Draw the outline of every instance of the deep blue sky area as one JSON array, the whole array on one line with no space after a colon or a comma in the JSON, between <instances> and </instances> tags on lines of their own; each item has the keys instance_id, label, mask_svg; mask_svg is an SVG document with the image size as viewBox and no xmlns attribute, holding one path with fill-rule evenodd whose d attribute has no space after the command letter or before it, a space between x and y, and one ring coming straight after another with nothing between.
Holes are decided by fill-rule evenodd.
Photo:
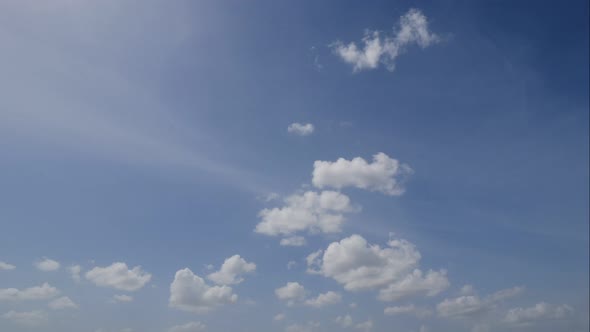
<instances>
[{"instance_id":1,"label":"deep blue sky area","mask_svg":"<svg viewBox=\"0 0 590 332\"><path fill-rule=\"evenodd\" d=\"M589 1L220 1L6 1L0 3L0 331L91 332L274 332L394 331L398 332L589 331Z\"/></svg>"}]
</instances>

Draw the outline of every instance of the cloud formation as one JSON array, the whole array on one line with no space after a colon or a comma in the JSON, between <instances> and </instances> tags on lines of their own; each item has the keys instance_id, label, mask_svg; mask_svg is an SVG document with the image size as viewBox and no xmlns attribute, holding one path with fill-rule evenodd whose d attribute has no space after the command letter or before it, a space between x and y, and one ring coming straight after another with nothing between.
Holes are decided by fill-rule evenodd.
<instances>
[{"instance_id":1,"label":"cloud formation","mask_svg":"<svg viewBox=\"0 0 590 332\"><path fill-rule=\"evenodd\" d=\"M317 308L319 308L330 305L336 304L340 302L341 302L342 296L338 293L331 291L327 291L329 292L319 294L317 297L308 299L305 301L305 305Z\"/></svg>"},{"instance_id":2,"label":"cloud formation","mask_svg":"<svg viewBox=\"0 0 590 332\"><path fill-rule=\"evenodd\" d=\"M0 271L5 270L13 270L17 267L11 264L5 263L7 262L0 261Z\"/></svg>"},{"instance_id":3,"label":"cloud formation","mask_svg":"<svg viewBox=\"0 0 590 332\"><path fill-rule=\"evenodd\" d=\"M68 297L67 296L63 296L52 301L48 304L49 307L54 310L73 309L78 309L78 305L74 302Z\"/></svg>"},{"instance_id":4,"label":"cloud formation","mask_svg":"<svg viewBox=\"0 0 590 332\"><path fill-rule=\"evenodd\" d=\"M326 161L315 161L312 176L312 182L314 186L321 189L328 187L339 189L347 187L354 187L371 191L376 191L389 195L398 196L403 194L405 190L401 185L405 177L413 172L409 166L401 163L397 160L390 157L384 153L380 152L373 156L373 161L371 164L359 156L350 160L340 158L334 162Z\"/></svg>"},{"instance_id":5,"label":"cloud formation","mask_svg":"<svg viewBox=\"0 0 590 332\"><path fill-rule=\"evenodd\" d=\"M47 283L45 283L40 286L31 287L21 290L14 288L0 289L0 301L5 300L15 301L30 300L43 300L53 298L59 294L59 290L52 286Z\"/></svg>"},{"instance_id":6,"label":"cloud formation","mask_svg":"<svg viewBox=\"0 0 590 332\"><path fill-rule=\"evenodd\" d=\"M454 298L444 300L437 305L436 309L439 316L447 318L467 318L477 316L494 308L496 303L520 294L524 291L524 287L515 287L498 291L482 299L477 295L465 295Z\"/></svg>"},{"instance_id":7,"label":"cloud formation","mask_svg":"<svg viewBox=\"0 0 590 332\"><path fill-rule=\"evenodd\" d=\"M12 322L17 325L28 327L38 327L46 324L48 320L48 316L46 312L37 310L31 311L19 312L12 310L3 314L1 317Z\"/></svg>"},{"instance_id":8,"label":"cloud formation","mask_svg":"<svg viewBox=\"0 0 590 332\"><path fill-rule=\"evenodd\" d=\"M47 272L51 271L55 271L59 269L60 267L60 263L54 260L46 258L42 260L34 263L34 266L39 270Z\"/></svg>"},{"instance_id":9,"label":"cloud formation","mask_svg":"<svg viewBox=\"0 0 590 332\"><path fill-rule=\"evenodd\" d=\"M287 130L289 133L301 136L306 136L311 135L314 131L314 125L310 123L303 124L299 123L293 123L288 126Z\"/></svg>"},{"instance_id":10,"label":"cloud formation","mask_svg":"<svg viewBox=\"0 0 590 332\"><path fill-rule=\"evenodd\" d=\"M535 306L527 308L521 308L521 307L510 309L504 318L504 322L512 325L523 326L533 325L535 323L551 320L560 320L569 317L573 312L573 308L568 305L553 305L543 302L539 302Z\"/></svg>"},{"instance_id":11,"label":"cloud formation","mask_svg":"<svg viewBox=\"0 0 590 332\"><path fill-rule=\"evenodd\" d=\"M388 287L380 290L378 298L383 301L395 301L403 298L420 294L423 294L427 296L434 296L447 289L450 285L445 270L437 271L430 270L424 275L422 271L416 269L398 282L390 284Z\"/></svg>"},{"instance_id":12,"label":"cloud formation","mask_svg":"<svg viewBox=\"0 0 590 332\"><path fill-rule=\"evenodd\" d=\"M389 316L402 315L413 315L419 318L423 318L432 315L432 311L428 309L414 306L416 305L410 304L412 305L386 307L384 310L384 314Z\"/></svg>"},{"instance_id":13,"label":"cloud formation","mask_svg":"<svg viewBox=\"0 0 590 332\"><path fill-rule=\"evenodd\" d=\"M167 332L196 332L205 331L206 327L206 325L200 322L188 322L188 323L181 325L174 326L168 329Z\"/></svg>"},{"instance_id":14,"label":"cloud formation","mask_svg":"<svg viewBox=\"0 0 590 332\"><path fill-rule=\"evenodd\" d=\"M173 308L196 313L205 313L221 305L235 303L239 297L233 291L231 287L225 286L213 286L207 285L204 279L194 274L190 269L186 268L176 272L175 277L170 286L170 291L169 306Z\"/></svg>"},{"instance_id":15,"label":"cloud formation","mask_svg":"<svg viewBox=\"0 0 590 332\"><path fill-rule=\"evenodd\" d=\"M208 275L208 279L220 285L226 285L239 284L244 280L240 275L252 273L256 270L256 264L250 262L246 262L240 255L234 255L226 259L222 265L219 271L214 272Z\"/></svg>"},{"instance_id":16,"label":"cloud formation","mask_svg":"<svg viewBox=\"0 0 590 332\"><path fill-rule=\"evenodd\" d=\"M275 289L275 294L278 299L285 301L290 305L293 305L296 301L301 301L305 298L306 294L305 288L300 284L296 282L288 282L285 286Z\"/></svg>"},{"instance_id":17,"label":"cloud formation","mask_svg":"<svg viewBox=\"0 0 590 332\"><path fill-rule=\"evenodd\" d=\"M363 70L376 69L382 62L389 71L395 70L395 61L397 57L406 51L407 47L415 44L422 48L425 48L439 41L441 39L429 30L427 17L419 9L410 9L405 15L401 16L399 24L393 36L388 36L382 37L378 31L366 32L363 38L363 46L359 47L356 43L352 42L347 44L337 41L331 45L333 52L345 62L353 66L353 71L356 72Z\"/></svg>"},{"instance_id":18,"label":"cloud formation","mask_svg":"<svg viewBox=\"0 0 590 332\"><path fill-rule=\"evenodd\" d=\"M126 263L117 262L105 267L95 267L85 274L86 279L101 287L107 287L127 291L137 291L146 285L151 279L151 274L142 270L140 266L137 266L132 269L129 269Z\"/></svg>"}]
</instances>

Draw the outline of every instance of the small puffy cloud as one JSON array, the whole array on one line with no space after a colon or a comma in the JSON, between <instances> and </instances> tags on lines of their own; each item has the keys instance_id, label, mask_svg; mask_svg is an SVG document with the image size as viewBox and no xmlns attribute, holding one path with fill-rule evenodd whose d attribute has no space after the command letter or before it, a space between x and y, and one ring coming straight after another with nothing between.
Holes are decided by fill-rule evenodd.
<instances>
[{"instance_id":1,"label":"small puffy cloud","mask_svg":"<svg viewBox=\"0 0 590 332\"><path fill-rule=\"evenodd\" d=\"M226 304L235 303L238 297L233 291L231 287L225 286L211 286L206 284L205 280L194 274L190 269L186 268L176 272L174 280L170 286L170 291L169 306L173 308L196 313L205 313L221 305Z\"/></svg>"},{"instance_id":2,"label":"small puffy cloud","mask_svg":"<svg viewBox=\"0 0 590 332\"><path fill-rule=\"evenodd\" d=\"M73 265L68 267L68 272L69 272L72 279L77 282L80 282L81 278L80 276L81 270L81 266L79 265Z\"/></svg>"},{"instance_id":3,"label":"small puffy cloud","mask_svg":"<svg viewBox=\"0 0 590 332\"><path fill-rule=\"evenodd\" d=\"M113 301L116 302L131 302L133 301L133 297L128 295L124 295L125 294L121 295L114 295L113 297Z\"/></svg>"},{"instance_id":4,"label":"small puffy cloud","mask_svg":"<svg viewBox=\"0 0 590 332\"><path fill-rule=\"evenodd\" d=\"M516 308L510 309L504 318L504 322L511 325L522 326L526 326L541 322L552 320L558 320L568 318L573 312L573 308L568 305L553 305L543 302L539 302L535 306L527 308Z\"/></svg>"},{"instance_id":5,"label":"small puffy cloud","mask_svg":"<svg viewBox=\"0 0 590 332\"><path fill-rule=\"evenodd\" d=\"M434 296L447 289L450 284L447 278L445 270L439 271L428 271L424 276L421 270L416 269L398 282L393 283L379 292L379 299L383 301L395 301L406 297L420 294L424 294L428 296Z\"/></svg>"},{"instance_id":6,"label":"small puffy cloud","mask_svg":"<svg viewBox=\"0 0 590 332\"><path fill-rule=\"evenodd\" d=\"M240 255L235 255L226 259L222 265L219 271L214 272L208 275L208 279L216 283L216 284L225 285L239 284L244 280L240 275L251 273L256 270L256 264L250 262L246 262Z\"/></svg>"},{"instance_id":7,"label":"small puffy cloud","mask_svg":"<svg viewBox=\"0 0 590 332\"><path fill-rule=\"evenodd\" d=\"M59 269L60 267L60 263L54 260L46 258L43 259L34 263L34 266L39 270L47 272L51 271L55 271Z\"/></svg>"},{"instance_id":8,"label":"small puffy cloud","mask_svg":"<svg viewBox=\"0 0 590 332\"><path fill-rule=\"evenodd\" d=\"M429 31L428 20L420 10L416 9L410 9L407 13L400 18L399 26L396 30L394 35L382 37L378 32L367 32L363 39L363 46L358 46L353 42L346 44L339 42L332 43L333 52L345 62L353 66L353 71L356 72L363 70L376 69L382 62L390 72L395 69L395 61L399 55L405 52L408 46L415 44L423 48L425 48L439 41L439 37L433 33Z\"/></svg>"},{"instance_id":9,"label":"small puffy cloud","mask_svg":"<svg viewBox=\"0 0 590 332\"><path fill-rule=\"evenodd\" d=\"M413 305L397 306L388 307L384 309L384 314L389 316L404 315L413 315L420 318L426 317L432 315L432 311L428 309L424 308L418 307L412 304Z\"/></svg>"},{"instance_id":10,"label":"small puffy cloud","mask_svg":"<svg viewBox=\"0 0 590 332\"><path fill-rule=\"evenodd\" d=\"M1 317L12 322L17 325L28 327L38 327L44 325L48 322L48 316L46 312L37 310L33 311L23 312L19 312L12 310L3 314Z\"/></svg>"},{"instance_id":11,"label":"small puffy cloud","mask_svg":"<svg viewBox=\"0 0 590 332\"><path fill-rule=\"evenodd\" d=\"M308 299L304 302L306 305L311 306L316 308L320 308L329 305L337 304L337 303L341 302L342 296L338 293L331 291L327 291L329 292L319 294L317 297Z\"/></svg>"},{"instance_id":12,"label":"small puffy cloud","mask_svg":"<svg viewBox=\"0 0 590 332\"><path fill-rule=\"evenodd\" d=\"M347 328L353 326L353 320L351 316L350 315L346 315L344 316L340 316L336 317L335 322L337 324L343 328Z\"/></svg>"},{"instance_id":13,"label":"small puffy cloud","mask_svg":"<svg viewBox=\"0 0 590 332\"><path fill-rule=\"evenodd\" d=\"M322 188L330 187L340 189L347 187L354 187L371 191L377 191L389 195L401 195L405 192L401 184L406 176L413 172L409 166L401 163L397 160L390 157L384 153L378 153L373 156L373 162L369 163L365 159L358 157L349 160L342 158L337 159L335 162L318 160L314 162L314 167L312 175L312 182L315 187Z\"/></svg>"},{"instance_id":14,"label":"small puffy cloud","mask_svg":"<svg viewBox=\"0 0 590 332\"><path fill-rule=\"evenodd\" d=\"M261 219L254 230L258 233L273 236L283 235L284 236L290 236L298 232L323 233L336 233L341 231L341 225L344 221L343 213L353 212L356 210L351 204L349 197L338 192L332 191L324 191L320 192L308 191L301 194L297 194L287 197L284 202L285 206L278 208L264 209L258 214Z\"/></svg>"},{"instance_id":15,"label":"small puffy cloud","mask_svg":"<svg viewBox=\"0 0 590 332\"><path fill-rule=\"evenodd\" d=\"M7 262L0 261L0 271L5 270L14 270L16 267L14 265L6 263Z\"/></svg>"},{"instance_id":16,"label":"small puffy cloud","mask_svg":"<svg viewBox=\"0 0 590 332\"><path fill-rule=\"evenodd\" d=\"M281 239L280 244L282 246L305 246L306 244L306 240L304 237L300 236L291 236L293 237L289 237Z\"/></svg>"},{"instance_id":17,"label":"small puffy cloud","mask_svg":"<svg viewBox=\"0 0 590 332\"><path fill-rule=\"evenodd\" d=\"M464 318L476 316L482 313L487 312L494 308L495 304L506 299L519 295L524 291L524 287L515 287L498 291L484 298L483 299L476 295L465 295L450 299L446 299L437 305L437 312L440 317L451 318Z\"/></svg>"},{"instance_id":18,"label":"small puffy cloud","mask_svg":"<svg viewBox=\"0 0 590 332\"><path fill-rule=\"evenodd\" d=\"M287 316L283 313L280 313L276 315L273 318L274 321L281 321L285 319L286 317Z\"/></svg>"},{"instance_id":19,"label":"small puffy cloud","mask_svg":"<svg viewBox=\"0 0 590 332\"><path fill-rule=\"evenodd\" d=\"M188 322L188 323L181 325L174 326L168 329L167 332L196 332L205 331L206 327L206 325L200 322Z\"/></svg>"},{"instance_id":20,"label":"small puffy cloud","mask_svg":"<svg viewBox=\"0 0 590 332\"><path fill-rule=\"evenodd\" d=\"M306 293L304 286L296 282L288 282L285 286L275 289L275 294L278 299L285 301L287 301L289 305L293 305L297 301L304 300Z\"/></svg>"},{"instance_id":21,"label":"small puffy cloud","mask_svg":"<svg viewBox=\"0 0 590 332\"><path fill-rule=\"evenodd\" d=\"M303 124L299 123L293 123L288 126L287 130L289 133L298 135L302 136L306 136L311 135L314 131L314 125L310 123Z\"/></svg>"},{"instance_id":22,"label":"small puffy cloud","mask_svg":"<svg viewBox=\"0 0 590 332\"><path fill-rule=\"evenodd\" d=\"M377 245L369 245L365 239L359 235L353 235L340 241L330 244L323 254L316 252L308 257L308 271L332 278L343 285L346 289L351 291L383 287L400 280L417 265L421 257L414 245L403 239L389 241L388 247L382 248Z\"/></svg>"},{"instance_id":23,"label":"small puffy cloud","mask_svg":"<svg viewBox=\"0 0 590 332\"><path fill-rule=\"evenodd\" d=\"M120 262L116 262L109 266L105 267L95 267L85 274L86 279L101 287L108 287L120 290L129 291L137 291L146 285L151 280L151 274L142 270L140 266L137 266L131 269L128 268L127 264Z\"/></svg>"},{"instance_id":24,"label":"small puffy cloud","mask_svg":"<svg viewBox=\"0 0 590 332\"><path fill-rule=\"evenodd\" d=\"M59 290L52 286L47 283L45 283L40 286L31 287L21 290L13 288L0 289L0 301L5 300L15 301L28 300L43 300L53 298L59 294Z\"/></svg>"},{"instance_id":25,"label":"small puffy cloud","mask_svg":"<svg viewBox=\"0 0 590 332\"><path fill-rule=\"evenodd\" d=\"M373 326L373 321L370 319L368 320L355 325L355 328L360 330L363 331L368 331L372 330Z\"/></svg>"},{"instance_id":26,"label":"small puffy cloud","mask_svg":"<svg viewBox=\"0 0 590 332\"><path fill-rule=\"evenodd\" d=\"M77 309L78 307L79 306L68 297L67 296L63 296L63 297L58 298L50 302L48 305L51 309L57 310L68 309Z\"/></svg>"}]
</instances>

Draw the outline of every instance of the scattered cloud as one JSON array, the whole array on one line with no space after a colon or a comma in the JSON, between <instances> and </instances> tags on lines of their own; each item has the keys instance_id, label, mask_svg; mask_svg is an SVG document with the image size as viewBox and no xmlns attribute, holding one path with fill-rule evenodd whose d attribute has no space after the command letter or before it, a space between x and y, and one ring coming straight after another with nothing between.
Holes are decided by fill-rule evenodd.
<instances>
[{"instance_id":1,"label":"scattered cloud","mask_svg":"<svg viewBox=\"0 0 590 332\"><path fill-rule=\"evenodd\" d=\"M303 123L299 123L295 122L297 123L293 123L288 126L287 130L289 133L301 136L306 136L311 135L314 131L314 125L310 123L302 124Z\"/></svg>"},{"instance_id":2,"label":"scattered cloud","mask_svg":"<svg viewBox=\"0 0 590 332\"><path fill-rule=\"evenodd\" d=\"M440 317L453 318L467 318L474 317L491 310L499 302L518 295L524 291L524 287L515 287L498 291L482 299L477 295L465 295L450 299L446 299L437 305L436 311Z\"/></svg>"},{"instance_id":3,"label":"scattered cloud","mask_svg":"<svg viewBox=\"0 0 590 332\"><path fill-rule=\"evenodd\" d=\"M131 302L135 299L131 296L127 295L123 294L124 295L114 295L113 297L113 301L116 302Z\"/></svg>"},{"instance_id":4,"label":"scattered cloud","mask_svg":"<svg viewBox=\"0 0 590 332\"><path fill-rule=\"evenodd\" d=\"M371 164L359 156L350 160L340 158L334 162L317 160L314 163L312 182L315 187L320 188L324 188L329 187L339 189L347 187L354 187L371 191L377 191L389 195L399 196L403 194L405 190L401 184L406 177L414 172L408 165L402 164L397 160L390 157L384 153L380 152L373 156L373 161Z\"/></svg>"},{"instance_id":5,"label":"scattered cloud","mask_svg":"<svg viewBox=\"0 0 590 332\"><path fill-rule=\"evenodd\" d=\"M208 275L208 279L216 283L216 284L225 285L239 284L244 280L240 275L252 273L256 270L256 264L250 262L246 262L240 255L234 255L234 256L227 258L222 265L219 271L214 272Z\"/></svg>"},{"instance_id":6,"label":"scattered cloud","mask_svg":"<svg viewBox=\"0 0 590 332\"><path fill-rule=\"evenodd\" d=\"M38 327L44 325L48 322L48 316L46 312L37 310L33 311L18 312L13 310L3 313L2 318L3 318L12 322L17 325L28 327Z\"/></svg>"},{"instance_id":7,"label":"scattered cloud","mask_svg":"<svg viewBox=\"0 0 590 332\"><path fill-rule=\"evenodd\" d=\"M398 282L392 283L387 287L379 291L379 299L383 301L395 301L403 298L420 294L424 294L427 296L434 296L447 289L451 285L447 278L445 270L437 271L430 270L424 276L421 270L416 269Z\"/></svg>"},{"instance_id":8,"label":"scattered cloud","mask_svg":"<svg viewBox=\"0 0 590 332\"><path fill-rule=\"evenodd\" d=\"M276 314L273 318L274 321L281 321L285 319L286 317L287 316L283 313L278 313L280 314Z\"/></svg>"},{"instance_id":9,"label":"scattered cloud","mask_svg":"<svg viewBox=\"0 0 590 332\"><path fill-rule=\"evenodd\" d=\"M47 283L45 283L40 286L31 287L21 290L14 288L0 289L0 301L5 300L15 301L28 300L43 300L53 298L59 294L59 290L52 286Z\"/></svg>"},{"instance_id":10,"label":"scattered cloud","mask_svg":"<svg viewBox=\"0 0 590 332\"><path fill-rule=\"evenodd\" d=\"M348 328L353 326L353 320L351 316L349 315L345 315L347 316L340 316L336 317L335 322L337 324L343 328Z\"/></svg>"},{"instance_id":11,"label":"scattered cloud","mask_svg":"<svg viewBox=\"0 0 590 332\"><path fill-rule=\"evenodd\" d=\"M415 45L425 48L437 42L441 39L429 30L427 17L418 9L410 9L407 13L401 16L399 24L394 35L382 37L380 33L376 31L371 32L367 31L363 39L363 46L359 47L353 42L346 44L339 41L335 42L331 46L335 54L340 57L343 61L353 66L353 72L378 68L380 64L384 64L389 71L394 71L396 58L405 52L408 46Z\"/></svg>"},{"instance_id":12,"label":"scattered cloud","mask_svg":"<svg viewBox=\"0 0 590 332\"><path fill-rule=\"evenodd\" d=\"M424 318L432 315L432 311L428 309L420 307L416 307L415 305L411 304L412 305L398 306L386 307L384 310L384 314L389 316L404 315L413 315L419 318Z\"/></svg>"},{"instance_id":13,"label":"scattered cloud","mask_svg":"<svg viewBox=\"0 0 590 332\"><path fill-rule=\"evenodd\" d=\"M186 311L198 313L205 313L221 305L235 303L239 297L233 291L231 287L225 286L210 286L206 284L205 280L194 274L190 269L186 268L176 272L174 280L170 286L170 291L169 306L175 308Z\"/></svg>"},{"instance_id":14,"label":"scattered cloud","mask_svg":"<svg viewBox=\"0 0 590 332\"><path fill-rule=\"evenodd\" d=\"M526 326L545 321L563 319L569 317L573 312L573 308L568 305L553 305L543 302L539 302L535 306L527 308L521 308L521 307L510 309L504 318L504 322L511 325L522 326Z\"/></svg>"},{"instance_id":15,"label":"scattered cloud","mask_svg":"<svg viewBox=\"0 0 590 332\"><path fill-rule=\"evenodd\" d=\"M278 208L264 209L258 214L261 219L254 230L258 233L273 236L283 235L289 236L295 233L306 231L312 233L336 233L341 231L341 225L344 221L344 213L354 212L359 209L352 206L351 202L348 196L334 191L324 191L320 192L308 191L301 194L291 195L284 200L285 206Z\"/></svg>"},{"instance_id":16,"label":"scattered cloud","mask_svg":"<svg viewBox=\"0 0 590 332\"><path fill-rule=\"evenodd\" d=\"M57 310L68 309L78 309L79 306L68 297L67 296L63 296L63 297L58 298L50 302L48 305L51 309Z\"/></svg>"},{"instance_id":17,"label":"scattered cloud","mask_svg":"<svg viewBox=\"0 0 590 332\"><path fill-rule=\"evenodd\" d=\"M200 322L188 322L188 323L181 325L174 326L168 329L167 332L196 332L205 331L206 327L206 325Z\"/></svg>"},{"instance_id":18,"label":"scattered cloud","mask_svg":"<svg viewBox=\"0 0 590 332\"><path fill-rule=\"evenodd\" d=\"M39 270L47 272L51 271L55 271L59 269L60 267L60 263L54 260L46 258L42 260L34 263L34 266Z\"/></svg>"},{"instance_id":19,"label":"scattered cloud","mask_svg":"<svg viewBox=\"0 0 590 332\"><path fill-rule=\"evenodd\" d=\"M289 261L287 264L287 269L290 270L297 266L297 262L293 261Z\"/></svg>"},{"instance_id":20,"label":"scattered cloud","mask_svg":"<svg viewBox=\"0 0 590 332\"><path fill-rule=\"evenodd\" d=\"M86 273L85 275L88 280L101 287L107 287L127 291L137 291L146 285L151 280L151 274L144 271L143 272L140 266L137 266L132 269L128 268L127 264L121 262L117 262L105 267L95 267Z\"/></svg>"},{"instance_id":21,"label":"scattered cloud","mask_svg":"<svg viewBox=\"0 0 590 332\"><path fill-rule=\"evenodd\" d=\"M283 301L287 301L288 305L293 305L296 301L300 301L304 299L306 294L305 288L300 284L296 282L288 282L285 286L275 289L275 294L277 298Z\"/></svg>"},{"instance_id":22,"label":"scattered cloud","mask_svg":"<svg viewBox=\"0 0 590 332\"><path fill-rule=\"evenodd\" d=\"M292 236L285 238L281 239L280 244L282 246L305 246L306 244L306 240L304 237L300 236Z\"/></svg>"},{"instance_id":23,"label":"scattered cloud","mask_svg":"<svg viewBox=\"0 0 590 332\"><path fill-rule=\"evenodd\" d=\"M5 270L13 270L17 267L11 264L5 263L7 262L0 261L0 271Z\"/></svg>"},{"instance_id":24,"label":"scattered cloud","mask_svg":"<svg viewBox=\"0 0 590 332\"><path fill-rule=\"evenodd\" d=\"M80 282L81 278L80 274L81 272L81 266L79 265L74 265L69 267L68 266L68 270L72 279L77 282Z\"/></svg>"},{"instance_id":25,"label":"scattered cloud","mask_svg":"<svg viewBox=\"0 0 590 332\"><path fill-rule=\"evenodd\" d=\"M372 330L373 326L373 321L370 319L368 320L355 325L355 328L364 331L368 331Z\"/></svg>"},{"instance_id":26,"label":"scattered cloud","mask_svg":"<svg viewBox=\"0 0 590 332\"><path fill-rule=\"evenodd\" d=\"M305 304L312 307L319 308L330 305L336 304L341 302L342 296L338 293L331 291L327 291L329 292L319 294L317 297L305 300Z\"/></svg>"}]
</instances>

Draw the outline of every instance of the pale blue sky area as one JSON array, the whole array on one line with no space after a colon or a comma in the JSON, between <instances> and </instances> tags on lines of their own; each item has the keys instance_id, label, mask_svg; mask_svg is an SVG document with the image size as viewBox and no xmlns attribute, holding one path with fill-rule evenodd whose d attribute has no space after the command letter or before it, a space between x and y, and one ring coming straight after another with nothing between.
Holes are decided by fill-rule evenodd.
<instances>
[{"instance_id":1,"label":"pale blue sky area","mask_svg":"<svg viewBox=\"0 0 590 332\"><path fill-rule=\"evenodd\" d=\"M380 332L587 331L589 323L589 99L589 9L587 1L427 1L418 3L407 1L25 1L0 1L0 331L95 332L248 332L373 331Z\"/></svg>"}]
</instances>

